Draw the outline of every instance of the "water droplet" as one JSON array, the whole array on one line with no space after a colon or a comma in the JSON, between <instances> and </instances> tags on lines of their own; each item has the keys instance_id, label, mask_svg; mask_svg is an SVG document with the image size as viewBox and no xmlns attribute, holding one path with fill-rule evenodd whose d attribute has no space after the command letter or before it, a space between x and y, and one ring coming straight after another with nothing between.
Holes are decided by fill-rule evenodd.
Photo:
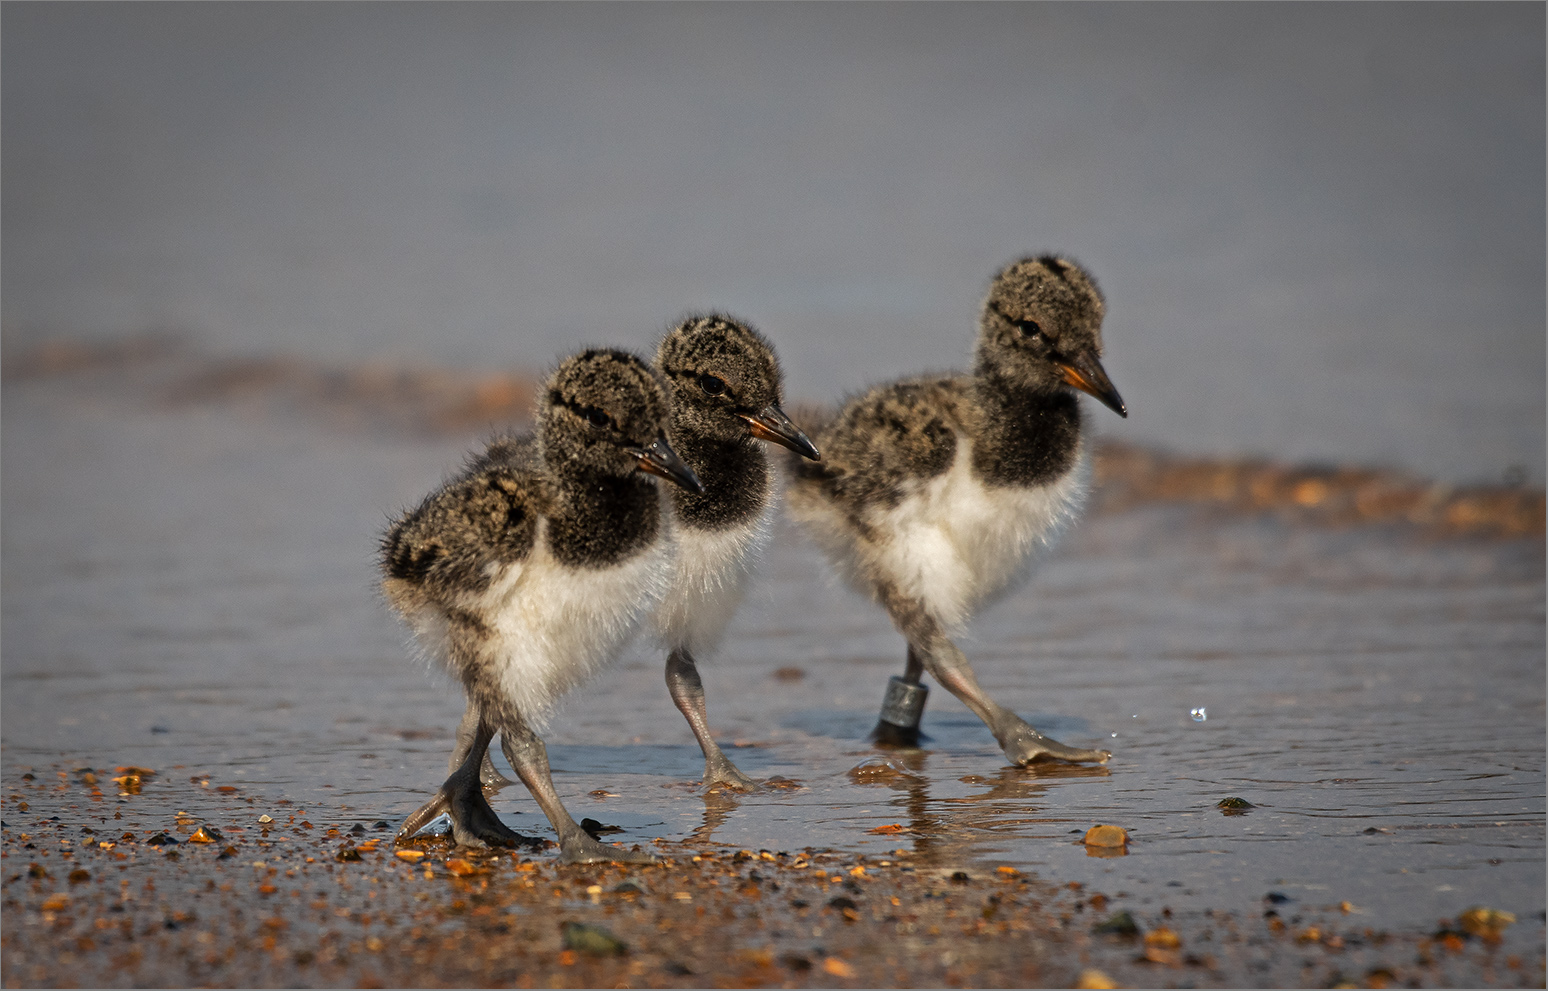
<instances>
[{"instance_id":1,"label":"water droplet","mask_svg":"<svg viewBox=\"0 0 1548 991\"><path fill-rule=\"evenodd\" d=\"M1190 716L1194 722L1204 722L1207 718L1207 712L1205 707L1196 707L1191 710Z\"/></svg>"}]
</instances>

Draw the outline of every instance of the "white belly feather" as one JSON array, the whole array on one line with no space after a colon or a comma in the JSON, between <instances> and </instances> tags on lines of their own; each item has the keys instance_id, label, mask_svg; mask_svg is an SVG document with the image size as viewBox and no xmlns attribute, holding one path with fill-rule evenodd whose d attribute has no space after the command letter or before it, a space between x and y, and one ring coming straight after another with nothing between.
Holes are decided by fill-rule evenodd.
<instances>
[{"instance_id":1,"label":"white belly feather","mask_svg":"<svg viewBox=\"0 0 1548 991\"><path fill-rule=\"evenodd\" d=\"M677 550L669 588L651 620L661 645L669 650L685 647L698 658L718 647L729 621L745 595L759 553L769 537L775 500L769 499L763 514L747 525L715 531L702 531L683 526L676 531Z\"/></svg>"},{"instance_id":2,"label":"white belly feather","mask_svg":"<svg viewBox=\"0 0 1548 991\"><path fill-rule=\"evenodd\" d=\"M521 715L541 728L559 698L585 681L617 656L667 590L674 550L671 538L656 541L650 548L620 564L605 569L576 569L559 564L550 553L546 539L547 520L542 520L528 558L513 565L492 566L491 583L483 593L461 595L456 605L486 622L490 634L480 643L476 663L487 667ZM447 621L438 609L425 609L411 621L426 651L449 664L459 663L447 648Z\"/></svg>"},{"instance_id":3,"label":"white belly feather","mask_svg":"<svg viewBox=\"0 0 1548 991\"><path fill-rule=\"evenodd\" d=\"M1030 488L989 487L971 473L971 441L959 433L955 460L944 474L912 484L897 507L871 509L865 520L878 540L864 540L828 505L806 493L789 499L793 512L804 521L840 572L861 594L874 595L874 580L886 580L902 594L922 601L931 615L949 630L959 628L981 609L1024 584L1041 552L1050 548L1081 509L1089 483L1089 457L1082 443L1074 469L1049 485Z\"/></svg>"}]
</instances>

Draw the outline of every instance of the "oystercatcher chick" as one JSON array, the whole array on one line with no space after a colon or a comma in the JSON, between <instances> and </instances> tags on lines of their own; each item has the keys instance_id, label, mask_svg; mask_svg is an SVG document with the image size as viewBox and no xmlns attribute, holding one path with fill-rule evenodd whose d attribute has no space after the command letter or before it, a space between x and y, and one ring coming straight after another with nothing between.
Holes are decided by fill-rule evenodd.
<instances>
[{"instance_id":1,"label":"oystercatcher chick","mask_svg":"<svg viewBox=\"0 0 1548 991\"><path fill-rule=\"evenodd\" d=\"M689 317L666 335L657 349L656 364L671 390L671 443L704 484L703 493L681 488L671 490L677 549L670 589L652 617L655 631L667 654L665 677L672 698L695 734L705 758L704 786L753 791L757 785L726 757L709 732L703 686L695 660L719 646L728 623L743 598L758 553L766 542L776 501L772 468L760 440L779 444L804 459L819 460L818 450L781 408L781 373L772 345L748 324L722 314Z\"/></svg>"},{"instance_id":2,"label":"oystercatcher chick","mask_svg":"<svg viewBox=\"0 0 1548 991\"><path fill-rule=\"evenodd\" d=\"M434 801L411 816L397 835L407 837L442 811L449 813L457 843L511 845L524 839L503 825L485 800L481 777L489 742L497 732L506 757L556 830L564 862L651 861L650 855L601 845L571 818L554 790L545 746L536 731L558 699L610 661L659 601L670 581L673 549L661 496L647 472L697 492L703 486L668 443L668 397L657 375L642 359L622 351L592 349L561 362L541 393L536 435L495 441L464 470L391 526L382 544L383 593L414 631L422 647L460 679L468 696L471 725L460 734L453 769Z\"/></svg>"},{"instance_id":3,"label":"oystercatcher chick","mask_svg":"<svg viewBox=\"0 0 1548 991\"><path fill-rule=\"evenodd\" d=\"M920 677L928 672L986 723L1009 760L1020 765L1039 757L1102 762L1111 756L1107 750L1073 748L1047 737L983 692L965 655L951 639L976 613L1024 583L1039 552L1048 548L1079 512L1089 483L1089 461L1075 389L1088 393L1125 418L1128 411L1100 363L1104 299L1089 273L1066 259L1049 255L1021 259L998 272L982 307L973 373L911 379L877 387L850 402L815 435L825 457L819 465L793 461L787 503L850 585L880 602L908 643L907 667L889 683L875 740L914 745L927 690Z\"/></svg>"}]
</instances>

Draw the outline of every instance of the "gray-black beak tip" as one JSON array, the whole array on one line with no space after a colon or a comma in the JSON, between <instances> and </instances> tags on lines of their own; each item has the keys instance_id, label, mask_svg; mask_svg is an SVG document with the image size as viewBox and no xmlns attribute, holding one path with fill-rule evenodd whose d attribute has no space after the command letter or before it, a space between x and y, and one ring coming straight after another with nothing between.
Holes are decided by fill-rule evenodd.
<instances>
[{"instance_id":1,"label":"gray-black beak tip","mask_svg":"<svg viewBox=\"0 0 1548 991\"><path fill-rule=\"evenodd\" d=\"M706 489L696 474L671 447L664 436L660 436L644 449L630 449L630 453L638 459L638 470L666 479L696 494L703 495Z\"/></svg>"},{"instance_id":2,"label":"gray-black beak tip","mask_svg":"<svg viewBox=\"0 0 1548 991\"><path fill-rule=\"evenodd\" d=\"M756 438L780 445L811 461L821 461L820 453L807 435L793 423L777 403L771 403L757 414L737 413L749 424L751 434Z\"/></svg>"},{"instance_id":3,"label":"gray-black beak tip","mask_svg":"<svg viewBox=\"0 0 1548 991\"><path fill-rule=\"evenodd\" d=\"M1123 418L1128 418L1127 408L1121 396L1112 383L1095 353L1085 352L1068 361L1060 361L1058 365L1063 375L1064 383L1092 396Z\"/></svg>"}]
</instances>

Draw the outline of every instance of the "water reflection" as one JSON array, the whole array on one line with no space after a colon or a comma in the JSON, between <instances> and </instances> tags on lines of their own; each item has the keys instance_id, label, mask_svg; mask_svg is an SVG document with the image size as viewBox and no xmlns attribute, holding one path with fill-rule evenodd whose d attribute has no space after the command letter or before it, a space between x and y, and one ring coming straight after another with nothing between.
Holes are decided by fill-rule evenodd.
<instances>
[{"instance_id":1,"label":"water reflection","mask_svg":"<svg viewBox=\"0 0 1548 991\"><path fill-rule=\"evenodd\" d=\"M725 790L715 789L703 793L704 813L702 824L690 832L689 836L695 843L708 844L712 842L714 832L726 823L730 815L741 806L736 793Z\"/></svg>"},{"instance_id":2,"label":"water reflection","mask_svg":"<svg viewBox=\"0 0 1548 991\"><path fill-rule=\"evenodd\" d=\"M959 864L970 849L982 843L985 837L1019 829L1029 823L1046 822L1044 795L1053 783L1061 779L1110 777L1107 766L1045 763L1003 768L990 775L969 774L957 780L984 789L967 795L932 797L932 781L928 772L931 754L924 750L905 750L867 759L849 770L847 777L857 785L889 788L899 794L886 804L900 811L898 837L907 837L917 864L931 866ZM887 825L871 831L890 830Z\"/></svg>"}]
</instances>

